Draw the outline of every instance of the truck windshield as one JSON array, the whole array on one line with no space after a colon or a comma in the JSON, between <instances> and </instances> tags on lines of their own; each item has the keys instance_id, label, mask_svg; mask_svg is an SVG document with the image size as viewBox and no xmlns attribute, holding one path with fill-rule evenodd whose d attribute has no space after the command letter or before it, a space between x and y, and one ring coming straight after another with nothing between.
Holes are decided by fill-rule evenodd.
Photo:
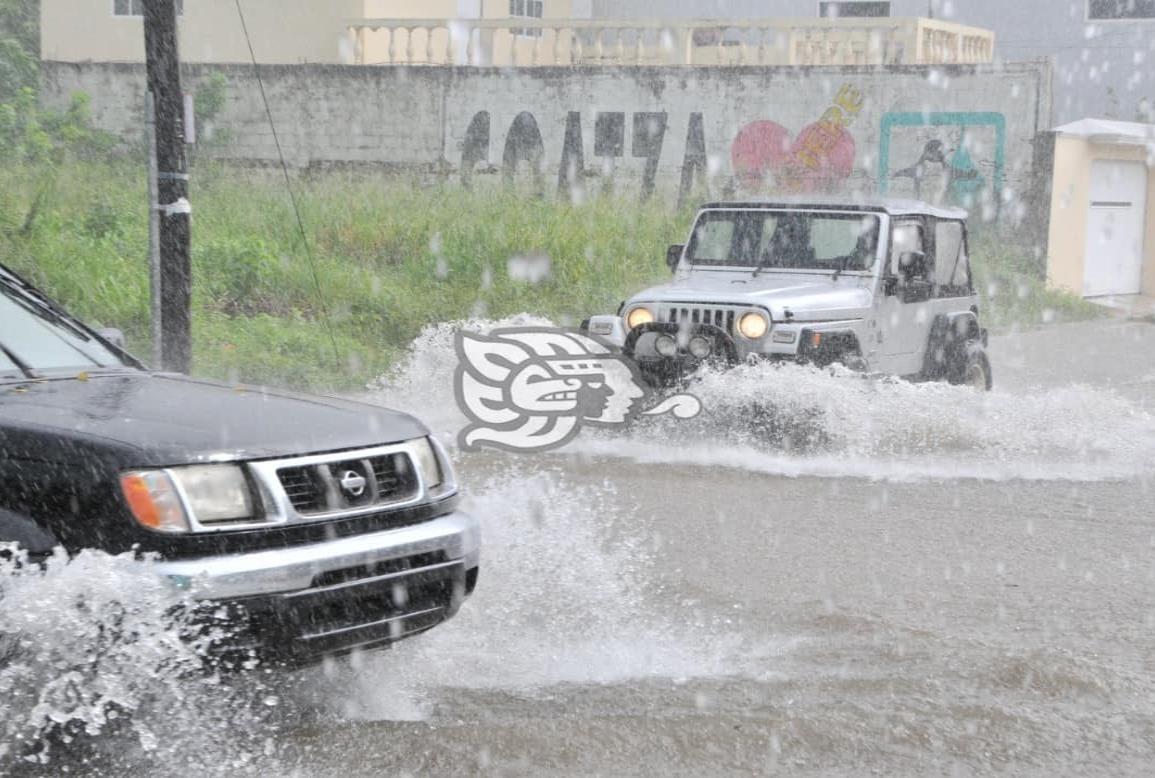
<instances>
[{"instance_id":1,"label":"truck windshield","mask_svg":"<svg viewBox=\"0 0 1155 778\"><path fill-rule=\"evenodd\" d=\"M87 370L111 367L124 367L125 363L111 350L106 347L85 328L33 289L0 267L0 376L29 375L33 371Z\"/></svg>"},{"instance_id":2,"label":"truck windshield","mask_svg":"<svg viewBox=\"0 0 1155 778\"><path fill-rule=\"evenodd\" d=\"M686 253L691 265L730 266L770 269L800 269L822 271L864 271L874 266L879 232L879 219L876 215L784 210L710 210L702 213L697 221Z\"/></svg>"}]
</instances>

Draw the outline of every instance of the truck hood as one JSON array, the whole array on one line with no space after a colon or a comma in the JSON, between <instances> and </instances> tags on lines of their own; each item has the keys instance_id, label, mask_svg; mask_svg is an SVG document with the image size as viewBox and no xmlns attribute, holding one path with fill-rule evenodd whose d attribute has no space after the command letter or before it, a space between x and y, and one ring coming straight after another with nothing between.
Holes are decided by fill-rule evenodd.
<instances>
[{"instance_id":1,"label":"truck hood","mask_svg":"<svg viewBox=\"0 0 1155 778\"><path fill-rule=\"evenodd\" d=\"M644 290L628 300L627 305L637 302L703 303L758 306L768 309L775 320L785 320L785 311L789 309L795 321L816 321L861 318L871 306L873 276L845 275L832 282L830 274L776 274L764 273L756 277L749 272L695 270L678 276L674 281Z\"/></svg>"},{"instance_id":2,"label":"truck hood","mask_svg":"<svg viewBox=\"0 0 1155 778\"><path fill-rule=\"evenodd\" d=\"M75 378L0 384L0 446L8 436L19 432L48 433L52 438L71 439L88 451L105 449L140 466L157 466L209 461L269 458L394 443L428 434L426 428L412 417L372 405L325 397L308 396L260 388L231 386L169 374L129 371L115 374L93 374L82 380Z\"/></svg>"}]
</instances>

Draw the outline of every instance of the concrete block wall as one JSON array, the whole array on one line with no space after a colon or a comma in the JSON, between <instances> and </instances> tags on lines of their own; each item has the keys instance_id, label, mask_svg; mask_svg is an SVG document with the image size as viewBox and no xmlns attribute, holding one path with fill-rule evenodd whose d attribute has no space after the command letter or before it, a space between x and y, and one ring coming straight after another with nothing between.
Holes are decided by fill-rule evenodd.
<instances>
[{"instance_id":1,"label":"concrete block wall","mask_svg":"<svg viewBox=\"0 0 1155 778\"><path fill-rule=\"evenodd\" d=\"M1050 80L1046 63L1017 63L994 66L854 68L535 68L529 69L307 66L263 66L261 70L281 144L292 166L372 164L395 170L438 173L477 187L491 181L581 197L608 189L670 195L708 190L710 196L833 193L886 194L965 204L984 213L1022 218L1021 196L1031 188L1034 138L1050 124ZM140 138L145 74L139 65L44 63L43 100L62 106L76 90L91 94L95 123L133 142ZM188 89L217 69L228 78L228 101L217 123L229 129L230 143L201 149L224 158L275 161L276 151L251 66L189 66L185 74Z\"/></svg>"}]
</instances>

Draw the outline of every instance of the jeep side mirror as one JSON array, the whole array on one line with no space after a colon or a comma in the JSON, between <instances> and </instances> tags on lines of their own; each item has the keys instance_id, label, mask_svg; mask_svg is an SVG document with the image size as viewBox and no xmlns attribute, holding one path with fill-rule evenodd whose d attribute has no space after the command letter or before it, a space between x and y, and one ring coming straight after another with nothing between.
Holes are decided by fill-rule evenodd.
<instances>
[{"instance_id":1,"label":"jeep side mirror","mask_svg":"<svg viewBox=\"0 0 1155 778\"><path fill-rule=\"evenodd\" d=\"M899 257L899 270L905 281L909 281L926 277L926 257L925 253L917 251L903 252Z\"/></svg>"},{"instance_id":2,"label":"jeep side mirror","mask_svg":"<svg viewBox=\"0 0 1155 778\"><path fill-rule=\"evenodd\" d=\"M97 334L103 339L114 346L123 350L126 346L125 336L121 330L116 328L102 328L97 330Z\"/></svg>"},{"instance_id":3,"label":"jeep side mirror","mask_svg":"<svg viewBox=\"0 0 1155 778\"><path fill-rule=\"evenodd\" d=\"M679 264L685 247L684 244L673 244L668 247L666 255L666 263L671 272L675 271Z\"/></svg>"}]
</instances>

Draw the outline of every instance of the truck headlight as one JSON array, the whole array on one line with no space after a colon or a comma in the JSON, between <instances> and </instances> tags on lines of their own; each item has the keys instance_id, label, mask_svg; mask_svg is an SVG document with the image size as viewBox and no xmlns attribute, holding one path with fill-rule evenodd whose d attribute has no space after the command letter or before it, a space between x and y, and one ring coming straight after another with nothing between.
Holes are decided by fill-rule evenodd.
<instances>
[{"instance_id":1,"label":"truck headlight","mask_svg":"<svg viewBox=\"0 0 1155 778\"><path fill-rule=\"evenodd\" d=\"M190 515L196 522L207 524L252 518L254 514L253 495L243 471L238 465L214 464L190 466L160 470L131 471L121 475L121 488L131 512L139 524L155 531L170 533L185 533L191 530Z\"/></svg>"},{"instance_id":2,"label":"truck headlight","mask_svg":"<svg viewBox=\"0 0 1155 778\"><path fill-rule=\"evenodd\" d=\"M737 327L739 334L748 339L752 340L756 340L764 337L769 328L769 323L763 314L756 312L750 312L742 315L739 319Z\"/></svg>"},{"instance_id":3,"label":"truck headlight","mask_svg":"<svg viewBox=\"0 0 1155 778\"><path fill-rule=\"evenodd\" d=\"M197 521L206 523L250 518L254 515L252 494L243 470L238 465L214 464L174 468L170 471L183 491L193 516Z\"/></svg>"},{"instance_id":4,"label":"truck headlight","mask_svg":"<svg viewBox=\"0 0 1155 778\"><path fill-rule=\"evenodd\" d=\"M430 438L426 437L411 441L410 449L425 485L427 491L433 492L445 483L446 479L439 457Z\"/></svg>"},{"instance_id":5,"label":"truck headlight","mask_svg":"<svg viewBox=\"0 0 1155 778\"><path fill-rule=\"evenodd\" d=\"M628 329L633 329L648 323L652 323L655 319L654 312L643 306L633 308L626 314L626 322Z\"/></svg>"}]
</instances>

